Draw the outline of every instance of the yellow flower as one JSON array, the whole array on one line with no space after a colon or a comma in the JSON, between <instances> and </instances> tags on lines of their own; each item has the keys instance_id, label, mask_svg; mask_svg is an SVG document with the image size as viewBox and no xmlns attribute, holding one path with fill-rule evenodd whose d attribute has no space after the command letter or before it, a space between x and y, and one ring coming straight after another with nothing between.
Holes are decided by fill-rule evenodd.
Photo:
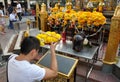
<instances>
[{"instance_id":1,"label":"yellow flower","mask_svg":"<svg viewBox=\"0 0 120 82\"><path fill-rule=\"evenodd\" d=\"M47 31L47 32L40 34L39 34L35 37L39 39L37 40L40 40L40 44L43 45L43 43L44 43L48 44L52 42L56 42L60 40L61 39L61 35L54 32Z\"/></svg>"},{"instance_id":2,"label":"yellow flower","mask_svg":"<svg viewBox=\"0 0 120 82\"><path fill-rule=\"evenodd\" d=\"M60 19L63 19L63 23L62 21L61 26L65 26L67 24L67 20L69 20L73 22L78 21L78 25L79 23L78 28L80 28L87 25L90 26L94 25L97 26L104 25L106 23L106 19L104 15L103 17L103 14L99 12L94 11L94 12L85 11L81 11L77 12L71 9L72 10L67 10L66 12L62 12L52 13L48 18L48 20L56 19L54 20L57 21Z\"/></svg>"},{"instance_id":3,"label":"yellow flower","mask_svg":"<svg viewBox=\"0 0 120 82\"><path fill-rule=\"evenodd\" d=\"M60 34L56 34L55 36L59 41L61 39L61 35Z\"/></svg>"}]
</instances>

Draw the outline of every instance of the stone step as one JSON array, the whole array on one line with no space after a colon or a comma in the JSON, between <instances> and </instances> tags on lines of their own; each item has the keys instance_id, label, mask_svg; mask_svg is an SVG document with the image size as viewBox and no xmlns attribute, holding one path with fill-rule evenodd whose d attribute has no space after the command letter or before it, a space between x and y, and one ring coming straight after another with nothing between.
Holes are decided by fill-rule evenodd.
<instances>
[{"instance_id":1,"label":"stone step","mask_svg":"<svg viewBox=\"0 0 120 82\"><path fill-rule=\"evenodd\" d=\"M103 71L101 70L97 70L93 68L93 69L88 78L88 80L90 80L92 82L120 82L120 81L114 74L110 73L101 72ZM76 74L81 77L85 78L86 74L87 66L84 64L78 64L77 69L77 73Z\"/></svg>"},{"instance_id":2,"label":"stone step","mask_svg":"<svg viewBox=\"0 0 120 82\"><path fill-rule=\"evenodd\" d=\"M113 66L113 72L112 72L119 80L120 78L120 68L118 66L114 65Z\"/></svg>"},{"instance_id":3,"label":"stone step","mask_svg":"<svg viewBox=\"0 0 120 82\"><path fill-rule=\"evenodd\" d=\"M97 60L94 64L94 69L98 70L102 70L103 63L100 59L98 62ZM79 62L80 65L86 65L87 67L88 63L85 59L80 59ZM92 63L92 59L90 62Z\"/></svg>"},{"instance_id":4,"label":"stone step","mask_svg":"<svg viewBox=\"0 0 120 82\"><path fill-rule=\"evenodd\" d=\"M120 79L120 57L117 58L118 62L117 63L113 65L113 73L116 77Z\"/></svg>"},{"instance_id":5,"label":"stone step","mask_svg":"<svg viewBox=\"0 0 120 82\"><path fill-rule=\"evenodd\" d=\"M90 75L89 78L89 79L94 81L97 82L120 82L120 80L115 76L111 73L106 73L101 71L95 70L93 70Z\"/></svg>"}]
</instances>

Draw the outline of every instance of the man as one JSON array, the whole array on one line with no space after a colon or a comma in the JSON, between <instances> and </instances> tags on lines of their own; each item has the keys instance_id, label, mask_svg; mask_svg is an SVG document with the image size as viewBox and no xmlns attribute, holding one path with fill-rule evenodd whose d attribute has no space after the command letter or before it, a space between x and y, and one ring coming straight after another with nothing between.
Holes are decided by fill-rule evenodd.
<instances>
[{"instance_id":1,"label":"man","mask_svg":"<svg viewBox=\"0 0 120 82\"><path fill-rule=\"evenodd\" d=\"M17 20L17 16L15 8L10 15L9 18L10 24L9 22L9 27L10 29L14 29L13 21L14 22L18 21Z\"/></svg>"},{"instance_id":2,"label":"man","mask_svg":"<svg viewBox=\"0 0 120 82\"><path fill-rule=\"evenodd\" d=\"M3 9L1 5L0 7L0 17L4 16L3 11Z\"/></svg>"},{"instance_id":3,"label":"man","mask_svg":"<svg viewBox=\"0 0 120 82\"><path fill-rule=\"evenodd\" d=\"M29 36L29 37L24 38L24 39L21 44L20 54L19 55L15 55L11 56L9 61L8 64L8 78L9 82L32 82L41 81L43 79L47 79L52 78L57 76L57 72L58 70L56 56L55 51L55 47L57 43L51 43L50 47L51 53L51 67L49 68L42 68L38 66L35 64L31 64L30 62L37 58L39 49L40 45L39 47L40 43L39 40L37 38Z\"/></svg>"},{"instance_id":4,"label":"man","mask_svg":"<svg viewBox=\"0 0 120 82\"><path fill-rule=\"evenodd\" d=\"M7 17L3 14L3 10L4 6L0 6L0 34L4 35L6 33L5 30L5 21L4 17Z\"/></svg>"},{"instance_id":5,"label":"man","mask_svg":"<svg viewBox=\"0 0 120 82\"><path fill-rule=\"evenodd\" d=\"M7 10L7 14L8 16L12 13L13 9L12 5L9 3L8 6Z\"/></svg>"},{"instance_id":6,"label":"man","mask_svg":"<svg viewBox=\"0 0 120 82\"><path fill-rule=\"evenodd\" d=\"M17 14L20 22L22 19L22 15L21 17L22 12L22 8L20 3L18 2L20 1L17 1L17 5L16 10L17 8Z\"/></svg>"}]
</instances>

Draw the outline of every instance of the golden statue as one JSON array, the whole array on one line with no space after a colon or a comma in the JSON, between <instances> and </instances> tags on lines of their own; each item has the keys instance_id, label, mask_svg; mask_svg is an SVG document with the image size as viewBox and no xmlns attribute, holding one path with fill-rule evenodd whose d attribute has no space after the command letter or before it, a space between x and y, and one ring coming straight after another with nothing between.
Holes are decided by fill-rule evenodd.
<instances>
[{"instance_id":1,"label":"golden statue","mask_svg":"<svg viewBox=\"0 0 120 82\"><path fill-rule=\"evenodd\" d=\"M41 12L46 12L46 5L43 3L42 2L41 8Z\"/></svg>"},{"instance_id":2,"label":"golden statue","mask_svg":"<svg viewBox=\"0 0 120 82\"><path fill-rule=\"evenodd\" d=\"M46 6L43 2L41 6L40 16L41 24L40 22L41 26L41 30L44 31L48 30L47 29L47 25L46 25L48 14L46 10Z\"/></svg>"},{"instance_id":3,"label":"golden statue","mask_svg":"<svg viewBox=\"0 0 120 82\"><path fill-rule=\"evenodd\" d=\"M66 5L66 10L71 10L72 8L72 3L71 2L67 2Z\"/></svg>"},{"instance_id":4,"label":"golden statue","mask_svg":"<svg viewBox=\"0 0 120 82\"><path fill-rule=\"evenodd\" d=\"M71 2L71 0L66 0L66 4L68 2Z\"/></svg>"},{"instance_id":5,"label":"golden statue","mask_svg":"<svg viewBox=\"0 0 120 82\"><path fill-rule=\"evenodd\" d=\"M104 4L105 6L104 0L100 0L98 7L98 11L101 12L103 11Z\"/></svg>"},{"instance_id":6,"label":"golden statue","mask_svg":"<svg viewBox=\"0 0 120 82\"><path fill-rule=\"evenodd\" d=\"M76 0L75 4L76 3L75 7L78 11L80 8L80 0Z\"/></svg>"}]
</instances>

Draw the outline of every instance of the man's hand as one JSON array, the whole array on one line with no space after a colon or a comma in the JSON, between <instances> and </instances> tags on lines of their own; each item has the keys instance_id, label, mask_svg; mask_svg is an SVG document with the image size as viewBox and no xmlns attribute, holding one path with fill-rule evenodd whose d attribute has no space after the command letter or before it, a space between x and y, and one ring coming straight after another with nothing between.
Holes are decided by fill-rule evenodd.
<instances>
[{"instance_id":1,"label":"man's hand","mask_svg":"<svg viewBox=\"0 0 120 82\"><path fill-rule=\"evenodd\" d=\"M57 44L59 43L57 42L53 43L53 41L50 46L51 52L54 52Z\"/></svg>"}]
</instances>

